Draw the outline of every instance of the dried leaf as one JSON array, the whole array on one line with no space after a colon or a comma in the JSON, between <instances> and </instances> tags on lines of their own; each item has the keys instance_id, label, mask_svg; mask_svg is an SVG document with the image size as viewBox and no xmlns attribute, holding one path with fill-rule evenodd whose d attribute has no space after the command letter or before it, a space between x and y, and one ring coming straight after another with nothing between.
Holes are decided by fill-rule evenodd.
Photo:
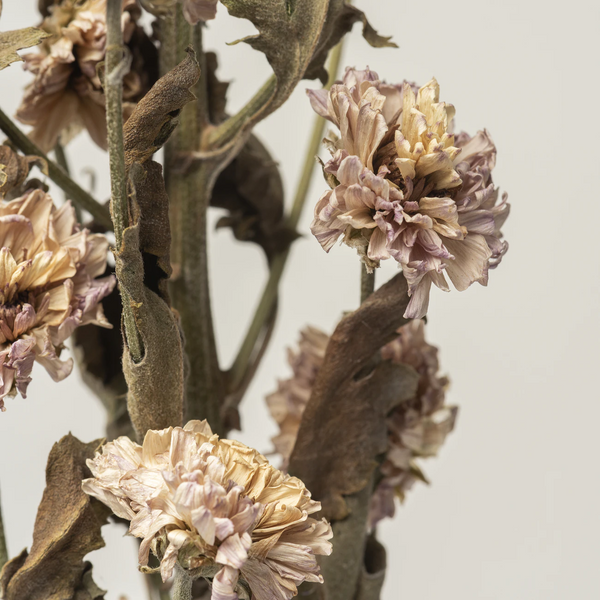
<instances>
[{"instance_id":1,"label":"dried leaf","mask_svg":"<svg viewBox=\"0 0 600 600\"><path fill-rule=\"evenodd\" d=\"M221 173L216 181L211 200L211 205L229 210L229 215L219 220L216 227L230 227L238 240L253 242L261 246L270 262L275 254L285 251L298 236L296 232L288 226L284 220L284 190L278 166L264 146L255 135L251 135L239 154Z\"/></svg>"},{"instance_id":2,"label":"dried leaf","mask_svg":"<svg viewBox=\"0 0 600 600\"><path fill-rule=\"evenodd\" d=\"M184 105L196 98L190 90L199 79L200 71L193 49L187 48L188 55L180 64L160 78L147 94L142 98L125 124L124 131L125 162L128 168L135 162L143 163L162 147L177 125L179 114Z\"/></svg>"},{"instance_id":3,"label":"dried leaf","mask_svg":"<svg viewBox=\"0 0 600 600\"><path fill-rule=\"evenodd\" d=\"M142 437L148 429L160 429L173 425L181 425L183 418L184 369L183 341L177 317L171 309L167 288L168 279L171 274L170 249L169 201L162 176L162 167L149 159L166 141L178 123L178 115L185 104L194 99L190 89L199 79L199 69L193 50L189 49L186 59L160 79L139 103L124 127L124 142L125 160L131 186L130 207L132 225L125 229L121 246L116 253L116 271L122 295L130 300L137 330L141 338L144 352L142 360L136 363L128 350L123 353L123 370L128 386L128 411L138 436Z\"/></svg>"},{"instance_id":4,"label":"dried leaf","mask_svg":"<svg viewBox=\"0 0 600 600\"><path fill-rule=\"evenodd\" d=\"M344 519L350 513L343 496L358 493L368 485L379 456L387 449L387 415L397 405L415 395L418 378L416 372L407 366L381 362L372 369L372 359L379 349L394 338L398 328L408 321L402 316L409 299L405 277L400 273L367 299L358 310L342 319L331 338L310 399L304 412L295 447L290 460L290 472L302 479L315 498L323 503L323 515L330 520Z\"/></svg>"},{"instance_id":5,"label":"dried leaf","mask_svg":"<svg viewBox=\"0 0 600 600\"><path fill-rule=\"evenodd\" d=\"M14 62L23 60L16 51L34 46L40 43L43 39L48 38L50 34L40 29L33 27L23 28L23 29L4 32L0 32L0 70L4 69Z\"/></svg>"},{"instance_id":6,"label":"dried leaf","mask_svg":"<svg viewBox=\"0 0 600 600\"><path fill-rule=\"evenodd\" d=\"M81 480L91 475L85 463L86 459L91 458L102 441L97 440L86 445L70 434L54 445L49 455L46 471L46 486L38 511L34 528L33 543L29 554L23 553L6 564L0 577L3 600L92 600L103 596L81 595L82 590L93 589L90 584L90 565L82 560L85 555L104 546L101 529L110 513L106 506L84 493L81 487Z\"/></svg>"},{"instance_id":7,"label":"dried leaf","mask_svg":"<svg viewBox=\"0 0 600 600\"><path fill-rule=\"evenodd\" d=\"M383 545L375 538L374 532L367 539L364 555L363 564L359 579L357 592L355 600L379 600L384 581L387 564L386 551Z\"/></svg>"},{"instance_id":8,"label":"dried leaf","mask_svg":"<svg viewBox=\"0 0 600 600\"><path fill-rule=\"evenodd\" d=\"M48 167L46 162L43 158L36 156L24 156L17 153L9 146L5 144L0 146L0 196L4 197L16 188L19 188L24 182L27 177L32 166L38 166L44 174L48 175Z\"/></svg>"},{"instance_id":9,"label":"dried leaf","mask_svg":"<svg viewBox=\"0 0 600 600\"><path fill-rule=\"evenodd\" d=\"M242 40L257 50L264 53L273 70L277 80L276 89L269 102L260 114L261 119L274 111L285 102L297 84L303 77L316 49L328 12L329 0L221 0L232 16L250 20L258 30L260 34L247 37Z\"/></svg>"},{"instance_id":10,"label":"dried leaf","mask_svg":"<svg viewBox=\"0 0 600 600\"><path fill-rule=\"evenodd\" d=\"M223 82L219 80L216 74L218 67L218 63L217 54L208 51L205 55L206 81L208 106L208 110L211 122L216 124L222 122L227 118L226 107L226 97L229 86L229 82Z\"/></svg>"},{"instance_id":11,"label":"dried leaf","mask_svg":"<svg viewBox=\"0 0 600 600\"><path fill-rule=\"evenodd\" d=\"M380 36L369 23L364 13L356 7L347 4L347 0L330 0L326 20L313 56L304 76L305 79L320 79L324 86L327 82L328 75L324 65L329 52L346 34L350 32L354 24L359 21L363 23L363 36L370 45L376 47L398 47L395 43L391 42L389 37Z\"/></svg>"}]
</instances>

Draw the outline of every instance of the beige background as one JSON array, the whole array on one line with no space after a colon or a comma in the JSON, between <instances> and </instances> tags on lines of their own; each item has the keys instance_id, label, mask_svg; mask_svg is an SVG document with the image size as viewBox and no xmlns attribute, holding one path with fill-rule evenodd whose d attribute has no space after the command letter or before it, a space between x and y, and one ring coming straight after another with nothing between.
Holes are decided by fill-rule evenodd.
<instances>
[{"instance_id":1,"label":"beige background","mask_svg":"<svg viewBox=\"0 0 600 600\"><path fill-rule=\"evenodd\" d=\"M477 286L463 293L433 291L428 326L429 341L440 346L442 366L453 380L449 401L460 405L459 424L438 458L424 465L433 485L414 489L394 520L383 524L380 535L390 554L384 599L591 600L600 597L600 538L598 460L599 263L598 226L600 219L598 176L598 30L600 10L596 1L576 0L566 3L511 0L505 2L357 0L381 33L392 34L401 47L396 50L371 50L356 30L348 40L344 63L362 68L367 64L391 82L407 78L423 83L435 74L441 86L442 98L457 106L457 127L472 132L487 127L500 151L494 181L510 194L513 212L504 230L512 247L499 270L492 272L488 289ZM7 412L0 415L0 479L8 542L12 555L29 545L36 508L43 490L45 460L52 443L69 431L86 441L103 435L103 409L75 375L57 385L36 365L28 399L7 400ZM283 284L280 319L270 349L243 406L243 441L267 452L275 428L262 399L288 371L284 348L296 341L298 330L308 322L330 331L343 310L353 310L358 301L358 266L352 250L336 246L328 257L308 234L296 244ZM227 231L212 234L210 256L217 335L223 364L228 365L242 336L266 276L263 258L255 248L235 242ZM234 80L230 97L235 110L269 75L265 59L242 44L228 48L224 44L254 31L250 24L230 18L222 6L208 33L209 45L222 53L221 77ZM286 106L257 129L280 162L291 199L313 117L302 88L298 90ZM108 600L144 598L142 576L136 572L135 544L120 528L105 528L107 547L90 555L98 584L108 589ZM96 172L96 197L107 197L107 158L82 134L67 149L77 179L87 187L92 182L86 168ZM1 73L0 107L13 114L29 76L17 64ZM3 31L36 23L35 0L4 0ZM307 234L313 206L325 185L315 176L301 228ZM395 265L388 264L378 281L395 274Z\"/></svg>"}]
</instances>

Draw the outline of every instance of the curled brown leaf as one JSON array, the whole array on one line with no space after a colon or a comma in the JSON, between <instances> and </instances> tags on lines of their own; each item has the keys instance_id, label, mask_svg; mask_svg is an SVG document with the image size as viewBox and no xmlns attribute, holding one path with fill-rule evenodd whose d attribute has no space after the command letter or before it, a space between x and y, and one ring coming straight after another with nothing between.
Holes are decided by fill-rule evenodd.
<instances>
[{"instance_id":1,"label":"curled brown leaf","mask_svg":"<svg viewBox=\"0 0 600 600\"><path fill-rule=\"evenodd\" d=\"M0 32L0 70L4 69L14 62L23 60L16 51L38 45L43 39L48 38L50 34L38 28L33 27L23 28L23 29L4 32Z\"/></svg>"},{"instance_id":2,"label":"curled brown leaf","mask_svg":"<svg viewBox=\"0 0 600 600\"><path fill-rule=\"evenodd\" d=\"M407 283L401 272L367 299L359 309L342 319L331 337L322 366L315 382L311 397L304 412L295 447L290 460L290 473L302 479L315 498L323 503L323 516L334 521L346 518L349 512L344 497L361 491L368 485L377 463L377 459L387 448L387 415L398 404L414 396L418 379L416 372L409 367L382 362L372 368L372 359L380 348L393 339L398 328L408 321L402 316L408 302Z\"/></svg>"},{"instance_id":3,"label":"curled brown leaf","mask_svg":"<svg viewBox=\"0 0 600 600\"><path fill-rule=\"evenodd\" d=\"M101 529L110 513L106 506L84 493L81 487L81 480L91 476L86 464L86 459L91 458L102 442L97 440L86 445L70 434L54 445L49 455L46 470L46 485L35 522L31 552L24 551L5 565L0 576L1 595L4 600L94 600L102 595L83 595L83 591L95 589L91 586L90 565L82 560L85 555L104 546Z\"/></svg>"},{"instance_id":4,"label":"curled brown leaf","mask_svg":"<svg viewBox=\"0 0 600 600\"><path fill-rule=\"evenodd\" d=\"M4 197L14 190L19 188L25 181L32 166L38 166L43 173L48 174L48 167L46 162L43 158L36 156L27 156L21 155L16 152L9 146L5 144L0 146L0 196Z\"/></svg>"}]
</instances>

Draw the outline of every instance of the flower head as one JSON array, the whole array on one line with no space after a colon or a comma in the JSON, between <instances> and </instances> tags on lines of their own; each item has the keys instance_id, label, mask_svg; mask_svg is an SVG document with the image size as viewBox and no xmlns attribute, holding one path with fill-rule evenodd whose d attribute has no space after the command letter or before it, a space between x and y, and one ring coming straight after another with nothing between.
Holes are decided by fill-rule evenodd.
<instances>
[{"instance_id":1,"label":"flower head","mask_svg":"<svg viewBox=\"0 0 600 600\"><path fill-rule=\"evenodd\" d=\"M375 72L348 69L342 83L333 85L330 91L308 90L311 103L316 112L338 126L341 137L331 142L332 158L325 166L325 172L334 178L333 189L326 192L317 204L311 230L327 252L343 234L344 243L356 248L369 269L377 267L380 261L392 257L400 264L409 285L410 301L405 314L406 318L420 318L426 314L431 283L449 292L446 272L457 290L462 291L475 282L487 284L488 269L497 266L507 249L500 230L509 212L505 194L498 204L498 190L492 185L491 172L495 164L496 148L485 130L472 138L464 133L454 136L451 130L454 111L453 106L439 101L439 86L434 79L419 89L409 82L394 86L382 83Z\"/></svg>"},{"instance_id":2,"label":"flower head","mask_svg":"<svg viewBox=\"0 0 600 600\"><path fill-rule=\"evenodd\" d=\"M87 129L94 142L102 148L106 148L107 138L104 94L96 67L104 60L106 41L106 0L65 0L49 7L50 14L43 22L40 27L52 35L40 45L40 52L24 54L25 68L36 76L28 87L16 115L20 121L33 127L29 137L45 152L51 150L59 140L65 143L83 129ZM123 0L123 13L122 22L124 37L135 62L141 60L142 53L149 57L148 44L142 29L136 25L134 18L140 10L135 0ZM153 82L146 80L152 68L148 65L134 65L124 78L124 95L126 116L132 107L131 103L141 98ZM139 52L137 46L144 45L144 52Z\"/></svg>"},{"instance_id":3,"label":"flower head","mask_svg":"<svg viewBox=\"0 0 600 600\"><path fill-rule=\"evenodd\" d=\"M398 406L388 418L388 449L381 469L383 477L372 498L370 510L370 523L373 527L381 518L394 515L396 497L403 499L406 491L418 480L426 481L415 459L436 455L447 435L453 428L458 408L445 406L445 393L448 383L447 378L438 376L439 365L437 355L437 348L427 343L424 336L424 325L421 320L410 322L398 330L398 337L382 348L382 358L398 364L406 364L415 369L420 377L415 398ZM283 467L287 468L301 422L302 417L324 358L329 337L314 327L307 327L301 334L299 352L289 352L289 361L293 371L293 378L279 382L278 390L266 398L272 415L280 427L280 433L273 439L277 452L283 456Z\"/></svg>"},{"instance_id":4,"label":"flower head","mask_svg":"<svg viewBox=\"0 0 600 600\"><path fill-rule=\"evenodd\" d=\"M113 276L97 278L105 272L108 247L106 236L80 229L69 201L57 210L49 195L40 190L34 190L15 200L0 203L0 409L4 410L3 397L18 393L25 397L34 361L41 363L56 382L64 379L72 371L72 360L62 361L59 357L65 341L77 326L93 323L105 327L110 327L103 314L100 300L114 289L115 281Z\"/></svg>"},{"instance_id":5,"label":"flower head","mask_svg":"<svg viewBox=\"0 0 600 600\"><path fill-rule=\"evenodd\" d=\"M116 515L131 521L130 533L142 539L139 558L141 566L147 564L150 548L161 558L161 573L164 581L170 577L177 562L185 569L201 569L205 575L214 575L211 600L236 599L235 589L240 575L250 587L256 600L288 600L296 594L297 585L305 581L322 582L315 555L331 553L331 527L324 521L318 521L308 516L321 508L314 500L299 479L285 475L271 466L261 454L236 441L222 440L213 434L206 422L191 421L186 426L148 432L141 447L124 436L102 447L102 452L88 462L94 478L83 481L84 490L107 504Z\"/></svg>"}]
</instances>

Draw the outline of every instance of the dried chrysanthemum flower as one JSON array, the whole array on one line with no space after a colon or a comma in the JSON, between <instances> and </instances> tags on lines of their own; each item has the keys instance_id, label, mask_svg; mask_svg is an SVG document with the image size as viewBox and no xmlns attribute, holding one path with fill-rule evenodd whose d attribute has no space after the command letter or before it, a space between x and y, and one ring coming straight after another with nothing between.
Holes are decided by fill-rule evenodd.
<instances>
[{"instance_id":1,"label":"dried chrysanthemum flower","mask_svg":"<svg viewBox=\"0 0 600 600\"><path fill-rule=\"evenodd\" d=\"M18 393L25 397L34 360L43 365L54 380L59 381L69 375L72 369L72 359L63 362L59 357L65 341L77 326L93 323L105 327L110 327L103 314L100 300L114 289L115 281L113 276L97 278L105 272L107 258L108 242L105 236L80 229L73 209L69 202L57 209L50 196L41 190L34 190L15 200L0 203L0 409L4 410L3 397Z\"/></svg>"},{"instance_id":2,"label":"dried chrysanthemum flower","mask_svg":"<svg viewBox=\"0 0 600 600\"><path fill-rule=\"evenodd\" d=\"M457 407L449 407L444 404L447 378L438 376L439 365L437 355L437 348L427 343L424 337L424 322L417 320L410 322L398 330L398 337L382 349L382 357L395 363L408 365L415 369L420 376L416 396L408 402L403 403L392 412L388 420L389 445L381 470L383 476L372 498L369 521L372 527L385 516L393 516L395 496L403 499L406 491L418 480L427 481L414 459L436 455L447 435L453 428L457 411ZM276 450L283 458L283 468L287 468L305 408L324 358L329 337L315 327L307 327L302 333L298 352L289 351L289 362L293 370L292 378L279 382L278 390L266 398L272 415L280 427L280 433L273 438Z\"/></svg>"},{"instance_id":3,"label":"dried chrysanthemum flower","mask_svg":"<svg viewBox=\"0 0 600 600\"><path fill-rule=\"evenodd\" d=\"M318 521L308 516L320 509L320 504L312 500L302 481L274 469L261 454L236 441L219 439L205 422L191 421L186 426L148 432L141 447L124 436L104 446L101 453L88 463L94 477L83 482L83 489L109 506L116 515L131 521L129 533L141 539L139 563L146 566L151 547L161 560L161 573L164 581L171 576L176 563L186 569L200 569L205 576L214 576L211 600L234 600L240 576L248 584L256 600L288 600L297 593L297 586L304 581L322 582L315 554L328 555L331 551L331 526L325 521Z\"/></svg>"},{"instance_id":4,"label":"dried chrysanthemum flower","mask_svg":"<svg viewBox=\"0 0 600 600\"><path fill-rule=\"evenodd\" d=\"M453 106L439 101L439 86L434 79L419 89L407 82L394 86L382 83L375 72L347 69L343 83L333 85L331 90L308 90L314 111L340 127L340 137L330 143L333 156L323 169L335 183L317 202L311 230L327 252L343 234L343 242L357 249L368 269L379 266L381 260L392 257L399 263L408 282L411 299L405 313L406 318L420 318L426 314L431 283L449 292L445 271L458 291L462 291L475 282L487 285L489 268L497 266L507 249L500 230L510 212L505 193L498 204L499 193L492 183L491 172L495 164L496 149L488 133L479 131L473 138L464 133L454 136L452 132Z\"/></svg>"},{"instance_id":5,"label":"dried chrysanthemum flower","mask_svg":"<svg viewBox=\"0 0 600 600\"><path fill-rule=\"evenodd\" d=\"M39 47L39 52L24 54L25 68L36 76L28 87L16 116L21 122L33 126L29 137L45 152L50 151L60 139L64 144L83 129L87 129L94 142L106 150L107 137L104 95L96 67L105 58L106 32L106 0L64 0L48 7L49 15L45 18L40 27L51 34ZM141 98L154 82L157 74L154 61L156 50L141 28L135 22L140 10L135 0L123 0L123 35L134 64L124 78L125 115L129 115L134 103Z\"/></svg>"}]
</instances>

